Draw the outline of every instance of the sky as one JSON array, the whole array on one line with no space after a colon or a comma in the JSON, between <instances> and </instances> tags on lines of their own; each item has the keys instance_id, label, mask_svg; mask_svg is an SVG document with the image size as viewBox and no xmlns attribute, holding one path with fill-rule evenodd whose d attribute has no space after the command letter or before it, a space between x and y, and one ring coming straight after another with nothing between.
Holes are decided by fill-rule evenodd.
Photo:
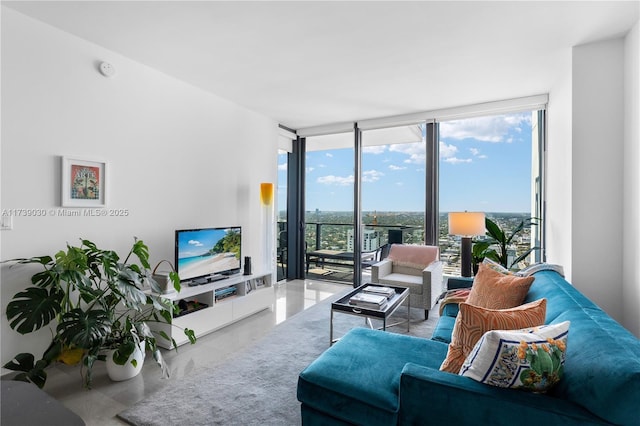
<instances>
[{"instance_id":1,"label":"sky","mask_svg":"<svg viewBox=\"0 0 640 426\"><path fill-rule=\"evenodd\" d=\"M440 123L440 211L530 212L532 121L530 112L465 119ZM425 156L424 143L394 143L411 139L408 128L403 128L409 136L399 139L382 131L363 131L363 143L394 141L392 145L376 145L363 148L362 167L362 211L424 211L425 199ZM351 211L353 207L353 148L307 151L306 162L306 210L337 211ZM286 155L279 158L279 182L286 182ZM278 202L283 206L286 191L280 189Z\"/></svg>"},{"instance_id":2,"label":"sky","mask_svg":"<svg viewBox=\"0 0 640 426\"><path fill-rule=\"evenodd\" d=\"M179 255L180 258L185 258L202 255L209 251L218 241L226 235L226 229L201 229L203 230L184 231L180 232L178 237Z\"/></svg>"}]
</instances>

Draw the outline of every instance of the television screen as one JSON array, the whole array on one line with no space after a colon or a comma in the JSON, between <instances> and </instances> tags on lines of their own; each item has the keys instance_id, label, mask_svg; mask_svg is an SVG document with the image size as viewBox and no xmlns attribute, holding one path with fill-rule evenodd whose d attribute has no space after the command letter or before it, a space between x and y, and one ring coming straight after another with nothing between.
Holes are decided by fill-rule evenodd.
<instances>
[{"instance_id":1,"label":"television screen","mask_svg":"<svg viewBox=\"0 0 640 426\"><path fill-rule=\"evenodd\" d=\"M176 230L175 262L177 266L177 271L181 281L192 280L220 274L227 274L234 273L240 270L241 264L241 227L227 227L225 228L212 228L185 230Z\"/></svg>"}]
</instances>

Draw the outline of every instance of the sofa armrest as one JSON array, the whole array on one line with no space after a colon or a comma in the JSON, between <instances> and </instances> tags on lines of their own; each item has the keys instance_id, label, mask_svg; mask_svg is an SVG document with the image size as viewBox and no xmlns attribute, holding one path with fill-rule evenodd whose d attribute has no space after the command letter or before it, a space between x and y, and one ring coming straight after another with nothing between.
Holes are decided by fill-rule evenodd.
<instances>
[{"instance_id":1,"label":"sofa armrest","mask_svg":"<svg viewBox=\"0 0 640 426\"><path fill-rule=\"evenodd\" d=\"M434 307L443 291L443 271L444 263L441 261L434 261L427 266L422 272L424 283L428 283L429 295L427 295L430 302L430 309Z\"/></svg>"},{"instance_id":2,"label":"sofa armrest","mask_svg":"<svg viewBox=\"0 0 640 426\"><path fill-rule=\"evenodd\" d=\"M515 424L522 425L565 425L608 424L601 419L593 415L583 408L566 400L519 390L498 388L477 382L469 378L414 364L409 363L404 366L401 376L399 395L399 424L415 425L420 424L441 424L472 425L485 424L511 426Z\"/></svg>"},{"instance_id":3,"label":"sofa armrest","mask_svg":"<svg viewBox=\"0 0 640 426\"><path fill-rule=\"evenodd\" d=\"M385 259L371 266L371 282L375 283L379 282L379 279L383 277L392 273L392 260Z\"/></svg>"},{"instance_id":4,"label":"sofa armrest","mask_svg":"<svg viewBox=\"0 0 640 426\"><path fill-rule=\"evenodd\" d=\"M468 288L472 287L473 281L473 277L449 277L447 281L447 288L448 290Z\"/></svg>"}]
</instances>

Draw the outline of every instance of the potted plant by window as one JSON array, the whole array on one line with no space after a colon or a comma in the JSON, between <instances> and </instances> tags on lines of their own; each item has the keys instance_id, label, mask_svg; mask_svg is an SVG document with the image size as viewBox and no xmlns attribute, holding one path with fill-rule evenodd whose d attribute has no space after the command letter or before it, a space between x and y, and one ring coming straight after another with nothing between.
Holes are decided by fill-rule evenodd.
<instances>
[{"instance_id":1,"label":"potted plant by window","mask_svg":"<svg viewBox=\"0 0 640 426\"><path fill-rule=\"evenodd\" d=\"M49 325L52 329L52 341L40 360L36 361L34 355L29 353L18 354L3 367L19 372L14 379L32 382L40 387L44 386L47 376L46 367L57 361L71 364L82 362L84 385L90 388L92 379L92 367L97 360L107 360L107 350L115 365L141 367L140 355L132 359L132 355L143 347L151 351L164 376L168 376L168 369L156 344L156 336L151 333L147 323L153 321L172 323L173 303L156 295L162 291L150 272L148 247L140 240L134 239L134 243L123 262L115 251L99 249L92 241L82 239L79 247L69 246L54 255L15 260L16 264L40 264L45 269L33 275L31 279L33 286L17 293L7 307L7 317L12 328L22 334L28 334ZM183 329L192 344L196 339L192 330ZM179 292L179 277L175 273L171 277L175 287ZM165 333L159 333L160 338L171 340ZM153 291L144 291L148 287Z\"/></svg>"},{"instance_id":2,"label":"potted plant by window","mask_svg":"<svg viewBox=\"0 0 640 426\"><path fill-rule=\"evenodd\" d=\"M504 230L495 222L488 218L485 218L486 235L489 239L474 242L472 253L472 261L474 270L474 274L477 273L478 264L482 262L485 257L501 264L504 268L511 269L521 261L525 259L532 252L539 249L539 247L533 247L518 255L509 265L507 249L525 228L537 224L537 218L529 218L522 220L512 231Z\"/></svg>"}]
</instances>

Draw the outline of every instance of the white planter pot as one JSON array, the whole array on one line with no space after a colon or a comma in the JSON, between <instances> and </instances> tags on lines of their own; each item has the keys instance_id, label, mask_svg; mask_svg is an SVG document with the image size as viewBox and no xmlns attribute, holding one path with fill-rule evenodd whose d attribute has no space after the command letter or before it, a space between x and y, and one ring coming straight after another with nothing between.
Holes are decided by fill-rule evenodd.
<instances>
[{"instance_id":1,"label":"white planter pot","mask_svg":"<svg viewBox=\"0 0 640 426\"><path fill-rule=\"evenodd\" d=\"M144 342L141 342L124 365L118 365L113 360L113 354L115 350L109 350L106 357L106 365L109 378L114 381L122 381L130 379L138 375L142 369L146 353L145 352ZM135 360L135 366L132 364L132 360Z\"/></svg>"}]
</instances>

